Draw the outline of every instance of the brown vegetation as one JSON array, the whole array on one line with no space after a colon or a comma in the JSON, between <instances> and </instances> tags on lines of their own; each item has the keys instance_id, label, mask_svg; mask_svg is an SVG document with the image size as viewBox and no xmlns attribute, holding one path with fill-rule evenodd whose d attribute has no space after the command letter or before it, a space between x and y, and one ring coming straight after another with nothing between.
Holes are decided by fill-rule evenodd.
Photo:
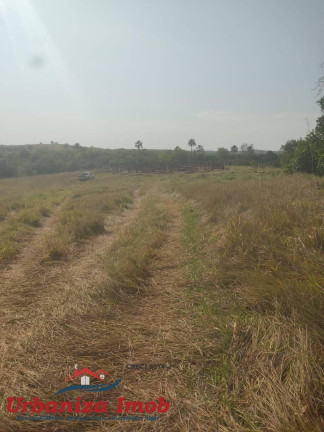
<instances>
[{"instance_id":1,"label":"brown vegetation","mask_svg":"<svg viewBox=\"0 0 324 432\"><path fill-rule=\"evenodd\" d=\"M202 175L140 176L102 175L93 182L54 187L51 195L58 205L42 203L51 213L43 212L38 228L22 211L33 207L22 207L15 215L15 222L27 228L16 254L1 271L2 335L0 339L2 380L1 432L35 430L35 423L17 422L14 415L5 415L5 397L16 395L29 399L35 396L50 400L72 370L74 364L106 370L123 379L123 384L103 397L113 406L118 395L133 400L155 400L162 395L171 403L170 411L157 422L37 422L37 431L130 431L239 432L244 431L319 432L323 429L322 406L323 372L320 367L323 355L323 183L310 177L282 175L278 170L261 171L243 169ZM142 371L130 370L126 366L134 363L173 365L169 370ZM31 242L22 247L28 237Z\"/></svg>"},{"instance_id":2,"label":"brown vegetation","mask_svg":"<svg viewBox=\"0 0 324 432\"><path fill-rule=\"evenodd\" d=\"M323 191L313 179L297 175L293 176L271 175L266 178L261 172L247 181L242 181L242 177L233 171L233 179L229 182L226 177L196 179L189 184L181 183L175 188L187 199L199 203L199 208L193 202L187 209L185 215L186 237L191 249L191 260L193 296L202 309L201 323L217 330L215 359L208 368L210 386L214 387L220 431L248 431L252 430L283 431L320 431L324 427L321 418L322 408L323 372L320 367L322 358L324 297L323 293L324 269L323 248L323 218L324 202Z\"/></svg>"}]
</instances>

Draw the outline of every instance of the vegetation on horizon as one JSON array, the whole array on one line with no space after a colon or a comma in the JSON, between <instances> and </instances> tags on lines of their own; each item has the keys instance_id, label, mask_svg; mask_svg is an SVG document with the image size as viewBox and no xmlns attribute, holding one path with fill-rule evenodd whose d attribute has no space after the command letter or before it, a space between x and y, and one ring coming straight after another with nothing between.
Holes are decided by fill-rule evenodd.
<instances>
[{"instance_id":1,"label":"vegetation on horizon","mask_svg":"<svg viewBox=\"0 0 324 432\"><path fill-rule=\"evenodd\" d=\"M115 150L83 147L78 143L72 146L65 144L61 145L53 142L48 145L40 144L36 145L0 146L0 178L30 175L46 174L98 168L105 171L136 171L177 170L187 166L198 165L206 165L212 167L219 167L226 165L241 165L265 167L285 167L289 173L298 172L312 173L318 175L324 175L324 96L318 102L321 108L322 114L317 120L315 128L303 139L287 141L281 148L280 152L256 150L252 144L243 143L240 147L233 145L230 150L221 147L216 151L205 151L202 145L196 143L195 139L191 138L188 142L189 151L183 149L177 145L174 150L153 150L143 149L143 144L140 140L136 141L134 150L119 149Z\"/></svg>"},{"instance_id":2,"label":"vegetation on horizon","mask_svg":"<svg viewBox=\"0 0 324 432\"><path fill-rule=\"evenodd\" d=\"M220 148L216 151L205 151L202 145L196 143L194 139L190 139L188 144L191 150L185 150L178 146L173 150L158 150L144 149L141 140L135 143L136 149L118 149L114 150L80 146L80 144L71 146L67 144L46 144L15 146L0 146L0 178L48 174L98 169L105 171L124 171L177 170L184 167L204 165L217 167L221 167L225 164L236 165L279 166L279 157L277 153L272 151L266 152L255 150L253 145L242 144L239 151L233 151L234 145L230 151L224 148Z\"/></svg>"},{"instance_id":3,"label":"vegetation on horizon","mask_svg":"<svg viewBox=\"0 0 324 432\"><path fill-rule=\"evenodd\" d=\"M286 144L281 147L282 152L282 161L289 173L297 172L312 173L318 175L324 175L324 96L316 102L319 104L321 111L321 116L317 119L315 128L311 131L308 134L305 138L297 140L289 140Z\"/></svg>"}]
</instances>

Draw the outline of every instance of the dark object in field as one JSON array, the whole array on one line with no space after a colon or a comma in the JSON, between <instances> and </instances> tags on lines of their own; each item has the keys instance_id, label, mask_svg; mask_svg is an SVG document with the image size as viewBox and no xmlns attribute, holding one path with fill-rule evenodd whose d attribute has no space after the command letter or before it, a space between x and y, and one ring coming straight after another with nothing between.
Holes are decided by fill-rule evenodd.
<instances>
[{"instance_id":1,"label":"dark object in field","mask_svg":"<svg viewBox=\"0 0 324 432\"><path fill-rule=\"evenodd\" d=\"M88 172L83 172L79 177L79 181L85 181L94 179L95 177L92 173Z\"/></svg>"}]
</instances>

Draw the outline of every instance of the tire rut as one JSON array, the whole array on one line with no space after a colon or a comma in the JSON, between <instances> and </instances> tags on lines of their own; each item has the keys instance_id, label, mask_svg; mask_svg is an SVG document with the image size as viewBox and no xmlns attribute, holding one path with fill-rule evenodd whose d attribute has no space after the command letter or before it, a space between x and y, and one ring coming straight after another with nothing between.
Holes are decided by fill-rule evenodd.
<instances>
[{"instance_id":1,"label":"tire rut","mask_svg":"<svg viewBox=\"0 0 324 432\"><path fill-rule=\"evenodd\" d=\"M10 395L11 391L18 392L30 391L29 384L34 382L33 388L39 386L37 375L31 362L39 361L43 357L41 370L47 370L46 362L51 360L47 355L50 350L50 356L61 356L64 352L57 352L58 347L51 347L51 340L56 339L56 335L60 333L60 324L62 329L68 328L65 317L71 313L71 303L76 308L82 309L91 290L100 283L104 276L102 261L104 255L134 219L139 211L141 204L141 199L136 191L133 207L124 212L122 216L107 219L107 227L109 232L86 241L81 252L75 254L70 260L65 263L51 267L44 265L40 265L39 259L41 255L41 235L54 229L55 219L50 219L30 245L23 252L20 257L21 261L13 264L6 274L2 273L1 299L2 303L0 322L1 333L0 340L0 369L2 373L0 388L1 394ZM16 384L21 381L21 385Z\"/></svg>"},{"instance_id":2,"label":"tire rut","mask_svg":"<svg viewBox=\"0 0 324 432\"><path fill-rule=\"evenodd\" d=\"M154 401L162 396L171 403L169 413L159 415L161 420L154 422L147 421L141 424L135 424L131 422L116 423L96 429L102 431L187 431L200 430L193 427L198 421L189 408L195 404L186 391L186 377L182 370L185 366L183 364L184 352L188 351L188 339L193 345L196 339L195 330L190 319L190 312L191 306L186 296L184 288L187 282L184 267L183 249L181 243L181 217L178 204L175 197L161 194L161 198L166 202L169 218L167 240L159 251L151 269L153 276L150 281L150 286L142 297L133 300L132 304L121 305L110 322L110 326L113 330L109 342L110 362L123 372L123 385L113 399L122 395L127 400ZM146 365L146 369L131 369L126 366L131 364ZM155 369L149 365L162 365Z\"/></svg>"}]
</instances>

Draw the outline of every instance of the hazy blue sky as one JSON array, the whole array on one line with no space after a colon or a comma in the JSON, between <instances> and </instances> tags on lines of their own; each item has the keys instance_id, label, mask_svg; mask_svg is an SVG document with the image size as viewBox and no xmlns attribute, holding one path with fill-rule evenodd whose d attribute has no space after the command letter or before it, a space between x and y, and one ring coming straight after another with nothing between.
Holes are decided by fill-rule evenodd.
<instances>
[{"instance_id":1,"label":"hazy blue sky","mask_svg":"<svg viewBox=\"0 0 324 432\"><path fill-rule=\"evenodd\" d=\"M132 148L137 139L142 139L145 148L172 148L178 145L184 148L191 137L207 149L252 143L259 149L277 149L290 138L297 138L307 133L307 118L312 129L319 114L313 89L317 80L324 72L320 65L324 60L324 0L0 0L0 144L19 144L55 141L114 148Z\"/></svg>"}]
</instances>

